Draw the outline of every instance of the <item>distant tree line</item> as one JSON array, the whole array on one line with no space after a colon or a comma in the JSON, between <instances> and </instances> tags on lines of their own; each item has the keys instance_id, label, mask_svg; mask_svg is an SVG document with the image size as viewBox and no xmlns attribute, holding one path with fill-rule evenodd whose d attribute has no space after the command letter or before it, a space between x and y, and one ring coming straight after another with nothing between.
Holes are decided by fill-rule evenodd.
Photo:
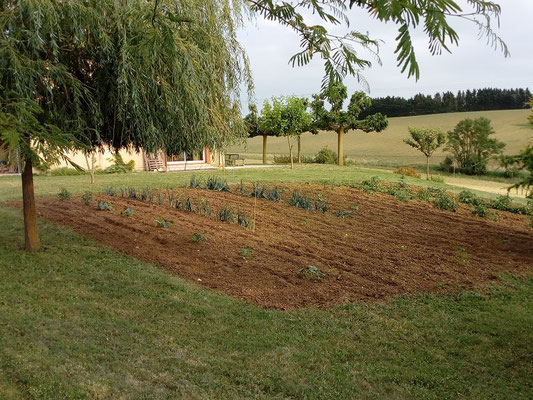
<instances>
[{"instance_id":1,"label":"distant tree line","mask_svg":"<svg viewBox=\"0 0 533 400\"><path fill-rule=\"evenodd\" d=\"M361 115L362 118L376 113L380 113L390 117L408 116L430 114L456 112L497 110L516 109L523 109L529 107L528 103L531 93L529 89L507 89L485 88L486 89L459 91L455 94L449 91L432 95L418 94L408 99L392 96L374 98L370 107L363 111Z\"/></svg>"}]
</instances>

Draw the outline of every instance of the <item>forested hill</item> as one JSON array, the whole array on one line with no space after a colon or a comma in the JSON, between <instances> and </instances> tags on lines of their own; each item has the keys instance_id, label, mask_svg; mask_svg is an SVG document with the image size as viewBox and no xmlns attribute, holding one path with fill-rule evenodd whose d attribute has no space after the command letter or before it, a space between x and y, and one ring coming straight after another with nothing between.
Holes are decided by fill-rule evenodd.
<instances>
[{"instance_id":1,"label":"forested hill","mask_svg":"<svg viewBox=\"0 0 533 400\"><path fill-rule=\"evenodd\" d=\"M409 116L442 113L456 112L477 111L519 109L528 108L527 102L532 95L529 89L507 89L485 88L486 89L459 91L455 94L450 91L433 95L418 94L408 99L391 96L376 98L372 99L372 106L362 113L363 117L379 112L390 117Z\"/></svg>"}]
</instances>

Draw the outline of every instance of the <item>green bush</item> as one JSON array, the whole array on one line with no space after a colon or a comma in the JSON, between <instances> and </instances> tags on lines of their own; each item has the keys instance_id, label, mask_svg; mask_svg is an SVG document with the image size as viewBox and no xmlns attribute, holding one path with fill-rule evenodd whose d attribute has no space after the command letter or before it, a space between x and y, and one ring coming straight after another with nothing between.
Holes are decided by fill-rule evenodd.
<instances>
[{"instance_id":1,"label":"green bush","mask_svg":"<svg viewBox=\"0 0 533 400\"><path fill-rule=\"evenodd\" d=\"M459 193L458 198L459 202L463 203L464 204L473 204L476 199L476 197L474 193L468 190L464 190Z\"/></svg>"},{"instance_id":2,"label":"green bush","mask_svg":"<svg viewBox=\"0 0 533 400\"><path fill-rule=\"evenodd\" d=\"M59 199L64 200L69 200L72 196L70 192L65 188L62 188L58 194L57 195Z\"/></svg>"},{"instance_id":3,"label":"green bush","mask_svg":"<svg viewBox=\"0 0 533 400\"><path fill-rule=\"evenodd\" d=\"M315 163L326 164L337 164L338 160L338 156L336 152L332 150L331 150L326 146L325 146L315 155L314 160Z\"/></svg>"},{"instance_id":4,"label":"green bush","mask_svg":"<svg viewBox=\"0 0 533 400\"><path fill-rule=\"evenodd\" d=\"M164 218L160 216L159 216L155 218L155 220L156 226L160 228L166 228L170 227L173 223L173 221L171 220L167 220Z\"/></svg>"},{"instance_id":5,"label":"green bush","mask_svg":"<svg viewBox=\"0 0 533 400\"><path fill-rule=\"evenodd\" d=\"M207 232L199 233L197 232L193 234L192 239L194 242L199 243L206 241L208 241L208 239Z\"/></svg>"},{"instance_id":6,"label":"green bush","mask_svg":"<svg viewBox=\"0 0 533 400\"><path fill-rule=\"evenodd\" d=\"M486 202L480 199L475 199L477 200L473 203L474 207L471 211L473 215L478 216L482 218L486 218L494 220L498 220L498 216L496 212L490 210L489 208L489 204Z\"/></svg>"},{"instance_id":7,"label":"green bush","mask_svg":"<svg viewBox=\"0 0 533 400\"><path fill-rule=\"evenodd\" d=\"M54 176L72 176L83 175L87 173L86 171L72 168L64 167L59 167L61 168L52 169L49 171L49 175Z\"/></svg>"},{"instance_id":8,"label":"green bush","mask_svg":"<svg viewBox=\"0 0 533 400\"><path fill-rule=\"evenodd\" d=\"M399 175L412 177L420 179L421 176L420 175L414 168L408 167L401 167L393 171L395 174L399 174Z\"/></svg>"},{"instance_id":9,"label":"green bush","mask_svg":"<svg viewBox=\"0 0 533 400\"><path fill-rule=\"evenodd\" d=\"M384 190L380 179L376 176L374 176L370 178L370 179L362 181L360 185L360 189L367 193L380 192Z\"/></svg>"},{"instance_id":10,"label":"green bush","mask_svg":"<svg viewBox=\"0 0 533 400\"><path fill-rule=\"evenodd\" d=\"M298 272L300 275L308 279L313 280L317 280L315 281L321 280L324 274L318 267L311 265L308 266L308 267L300 269Z\"/></svg>"},{"instance_id":11,"label":"green bush","mask_svg":"<svg viewBox=\"0 0 533 400\"><path fill-rule=\"evenodd\" d=\"M439 183L443 183L444 182L444 178L442 176L438 175L431 175L430 180L433 182Z\"/></svg>"},{"instance_id":12,"label":"green bush","mask_svg":"<svg viewBox=\"0 0 533 400\"><path fill-rule=\"evenodd\" d=\"M85 191L81 198L84 205L89 206L92 200L92 193L89 191Z\"/></svg>"},{"instance_id":13,"label":"green bush","mask_svg":"<svg viewBox=\"0 0 533 400\"><path fill-rule=\"evenodd\" d=\"M440 191L431 201L431 202L434 206L444 210L456 212L458 207L457 203L453 197L445 192L446 191Z\"/></svg>"},{"instance_id":14,"label":"green bush","mask_svg":"<svg viewBox=\"0 0 533 400\"><path fill-rule=\"evenodd\" d=\"M394 196L398 199L402 201L406 202L410 201L413 197L409 189L404 180L402 180L395 185L389 187L387 191L387 193Z\"/></svg>"},{"instance_id":15,"label":"green bush","mask_svg":"<svg viewBox=\"0 0 533 400\"><path fill-rule=\"evenodd\" d=\"M103 172L111 174L115 173L123 173L132 172L135 168L135 164L134 160L131 160L127 163L125 163L122 157L119 153L115 153L112 158L107 160L114 163L108 167Z\"/></svg>"}]
</instances>

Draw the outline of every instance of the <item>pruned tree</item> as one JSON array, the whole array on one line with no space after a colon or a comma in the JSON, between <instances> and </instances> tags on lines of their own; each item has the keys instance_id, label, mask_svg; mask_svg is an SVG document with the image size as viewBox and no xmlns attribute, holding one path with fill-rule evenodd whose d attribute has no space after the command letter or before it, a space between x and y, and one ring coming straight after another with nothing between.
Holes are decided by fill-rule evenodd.
<instances>
[{"instance_id":1,"label":"pruned tree","mask_svg":"<svg viewBox=\"0 0 533 400\"><path fill-rule=\"evenodd\" d=\"M446 142L446 136L444 132L439 129L423 128L414 128L410 127L408 128L411 138L410 138L404 140L405 143L423 153L426 158L426 176L428 181L430 178L430 158L434 152Z\"/></svg>"},{"instance_id":2,"label":"pruned tree","mask_svg":"<svg viewBox=\"0 0 533 400\"><path fill-rule=\"evenodd\" d=\"M467 174L484 174L487 169L487 165L491 157L501 154L505 144L499 140L489 137L495 133L488 118L481 117L476 119L465 119L459 122L453 130L448 132L445 150L452 152L452 157L459 167L461 171Z\"/></svg>"},{"instance_id":3,"label":"pruned tree","mask_svg":"<svg viewBox=\"0 0 533 400\"><path fill-rule=\"evenodd\" d=\"M337 132L338 142L338 165L342 166L344 159L344 138L346 130L360 130L364 132L380 132L387 128L388 124L387 118L379 113L370 115L363 119L358 119L360 113L371 105L371 99L363 92L355 92L351 97L346 111L344 108L344 103L347 98L347 87L341 83L337 83L329 86L326 91L318 95L314 95L311 105L313 120L313 126L319 129ZM330 108L326 110L325 101L329 102Z\"/></svg>"},{"instance_id":4,"label":"pruned tree","mask_svg":"<svg viewBox=\"0 0 533 400\"><path fill-rule=\"evenodd\" d=\"M9 126L9 138L4 131L1 138L13 149L20 148L23 170L24 214L28 249L38 249L31 169L42 157L51 160L65 149L84 149L92 151L102 146L109 146L116 150L123 148L143 149L151 154L161 150L171 153L196 151L205 147L218 148L245 132L237 99L243 81L251 87L248 61L236 38L236 30L242 20L240 3L229 0L185 0L179 4L171 0L158 0L158 7L144 0L121 2L110 0L69 1L67 5L61 0L8 0L0 2L0 98L3 126Z\"/></svg>"},{"instance_id":5,"label":"pruned tree","mask_svg":"<svg viewBox=\"0 0 533 400\"><path fill-rule=\"evenodd\" d=\"M294 96L286 97L282 110L282 117L285 121L285 129L284 134L288 140L291 168L294 166L291 138L296 137L298 146L297 155L298 163L301 163L301 135L306 132L318 133L313 123L312 115L308 112L309 104L308 99Z\"/></svg>"},{"instance_id":6,"label":"pruned tree","mask_svg":"<svg viewBox=\"0 0 533 400\"><path fill-rule=\"evenodd\" d=\"M244 119L246 128L247 129L248 137L253 137L262 136L262 161L265 166L267 163L267 138L273 134L264 128L266 127L262 123L261 117L258 113L257 106L254 104L249 104L249 112Z\"/></svg>"}]
</instances>

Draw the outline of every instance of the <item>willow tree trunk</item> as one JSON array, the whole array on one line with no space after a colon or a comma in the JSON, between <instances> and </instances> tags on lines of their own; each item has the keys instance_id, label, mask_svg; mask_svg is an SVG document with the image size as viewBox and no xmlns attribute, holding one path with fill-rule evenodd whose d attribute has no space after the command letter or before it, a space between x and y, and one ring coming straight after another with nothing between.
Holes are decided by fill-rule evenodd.
<instances>
[{"instance_id":1,"label":"willow tree trunk","mask_svg":"<svg viewBox=\"0 0 533 400\"><path fill-rule=\"evenodd\" d=\"M38 250L40 246L39 241L37 221L37 216L35 202L33 178L33 165L31 159L27 158L25 161L25 165L22 174L23 209L24 224L25 232L25 250L31 251Z\"/></svg>"},{"instance_id":2,"label":"willow tree trunk","mask_svg":"<svg viewBox=\"0 0 533 400\"><path fill-rule=\"evenodd\" d=\"M289 148L290 161L291 169L293 169L294 168L293 157L292 145L290 140L290 136L288 134L287 137Z\"/></svg>"},{"instance_id":3,"label":"willow tree trunk","mask_svg":"<svg viewBox=\"0 0 533 400\"><path fill-rule=\"evenodd\" d=\"M344 127L340 127L337 132L338 136L338 164L339 166L343 166L343 158L344 150L343 152L344 140L345 133L344 131Z\"/></svg>"},{"instance_id":4,"label":"willow tree trunk","mask_svg":"<svg viewBox=\"0 0 533 400\"><path fill-rule=\"evenodd\" d=\"M301 135L298 135L297 140L298 149L297 147L298 152L297 155L298 160L298 164L301 164L302 160L301 159Z\"/></svg>"},{"instance_id":5,"label":"willow tree trunk","mask_svg":"<svg viewBox=\"0 0 533 400\"><path fill-rule=\"evenodd\" d=\"M427 180L430 180L430 163L429 165L430 158L428 157L426 157L426 170Z\"/></svg>"},{"instance_id":6,"label":"willow tree trunk","mask_svg":"<svg viewBox=\"0 0 533 400\"><path fill-rule=\"evenodd\" d=\"M263 155L262 153L263 160L263 164L266 165L267 163L267 135L262 135L263 137Z\"/></svg>"}]
</instances>

